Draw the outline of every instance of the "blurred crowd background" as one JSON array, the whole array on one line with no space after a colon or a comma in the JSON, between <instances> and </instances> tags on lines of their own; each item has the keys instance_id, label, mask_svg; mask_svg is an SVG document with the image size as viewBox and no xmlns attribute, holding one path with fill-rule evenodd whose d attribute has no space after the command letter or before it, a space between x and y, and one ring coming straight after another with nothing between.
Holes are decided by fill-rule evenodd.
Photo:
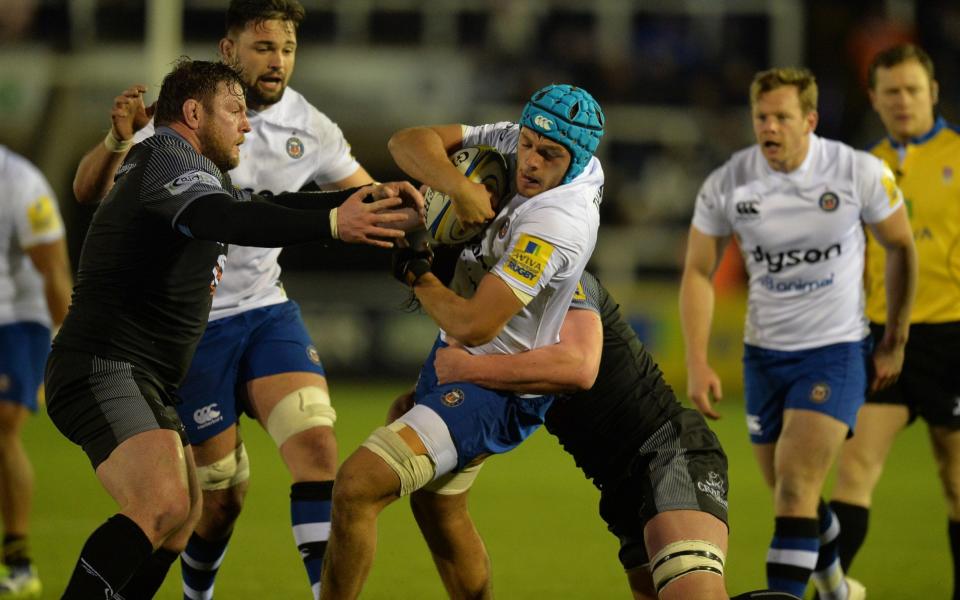
<instances>
[{"instance_id":1,"label":"blurred crowd background","mask_svg":"<svg viewBox=\"0 0 960 600\"><path fill-rule=\"evenodd\" d=\"M301 0L306 9L292 85L341 126L361 163L380 181L402 177L386 151L386 140L395 129L416 124L459 122L472 124L516 119L529 93L550 82L569 82L589 89L605 108L608 129L598 152L607 177L600 239L590 267L616 292L632 322L677 384L682 356L676 317L676 288L693 200L704 177L736 150L753 142L746 93L754 72L771 66L804 65L814 70L820 86L820 134L863 148L883 135L880 124L870 108L865 87L867 65L877 51L906 40L921 44L933 57L941 87L939 111L949 119L960 119L960 3L955 0L590 0ZM76 263L92 209L76 206L70 186L81 155L106 134L113 97L132 83L147 83L151 102L164 75L178 55L215 60L227 0L0 0L0 142L34 160L54 186L67 223L72 260ZM285 280L292 296L301 303L330 373L413 375L435 332L427 317L402 312L405 291L387 276L388 255L370 250L307 245L284 251ZM720 282L723 296L716 318L713 353L738 381L742 295L735 271Z\"/></svg>"}]
</instances>

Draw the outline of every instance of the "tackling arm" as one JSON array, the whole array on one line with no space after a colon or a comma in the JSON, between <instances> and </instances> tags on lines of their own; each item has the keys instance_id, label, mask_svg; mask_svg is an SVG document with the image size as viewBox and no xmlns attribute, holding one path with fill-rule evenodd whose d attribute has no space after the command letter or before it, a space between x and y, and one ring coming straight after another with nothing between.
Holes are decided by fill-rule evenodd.
<instances>
[{"instance_id":1,"label":"tackling arm","mask_svg":"<svg viewBox=\"0 0 960 600\"><path fill-rule=\"evenodd\" d=\"M463 349L451 347L438 350L435 365L439 383L443 384L458 381L465 381L493 389L539 394L570 393L590 389L597 378L603 345L603 330L599 315L591 310L570 309L560 330L560 342L514 355L472 355Z\"/></svg>"},{"instance_id":2,"label":"tackling arm","mask_svg":"<svg viewBox=\"0 0 960 600\"><path fill-rule=\"evenodd\" d=\"M918 261L912 233L905 208L901 206L897 211L882 221L869 225L876 238L885 250L885 273L884 277L887 306L886 323L883 336L874 353L874 379L871 383L871 391L882 389L895 381L902 367L905 346L908 338L910 315L916 290Z\"/></svg>"},{"instance_id":3,"label":"tackling arm","mask_svg":"<svg viewBox=\"0 0 960 600\"><path fill-rule=\"evenodd\" d=\"M438 278L431 273L425 273L416 280L413 289L423 308L445 332L460 342L469 346L477 346L487 343L497 336L509 320L525 306L508 285L495 275L488 274L483 277L473 298L465 299L443 285Z\"/></svg>"},{"instance_id":4,"label":"tackling arm","mask_svg":"<svg viewBox=\"0 0 960 600\"><path fill-rule=\"evenodd\" d=\"M712 278L721 256L727 239L708 235L691 226L689 233L687 250L680 291L680 316L686 352L686 364L688 372L688 395L697 408L708 417L719 418L719 413L713 408L710 397L712 391L714 403L722 398L722 390L719 378L709 365L707 351L714 308L714 292Z\"/></svg>"},{"instance_id":5,"label":"tackling arm","mask_svg":"<svg viewBox=\"0 0 960 600\"><path fill-rule=\"evenodd\" d=\"M70 301L72 286L72 278L64 237L51 242L40 244L29 247L24 250L37 270L43 278L44 290L48 308L54 328L59 327L65 317Z\"/></svg>"},{"instance_id":6,"label":"tackling arm","mask_svg":"<svg viewBox=\"0 0 960 600\"><path fill-rule=\"evenodd\" d=\"M312 195L347 199L337 208L329 211L319 210L296 210L265 201L239 202L222 193L197 198L178 216L175 227L194 238L257 247L275 247L322 239L338 239L350 243L364 243L389 249L394 244L388 240L403 238L404 232L391 226L409 220L409 215L401 211L392 210L402 205L404 194L420 195L409 183L404 182ZM278 196L292 202L304 194L291 194ZM368 196L373 198L373 202L364 202Z\"/></svg>"},{"instance_id":7,"label":"tackling arm","mask_svg":"<svg viewBox=\"0 0 960 600\"><path fill-rule=\"evenodd\" d=\"M388 148L397 165L407 174L432 188L449 196L452 200L457 217L463 225L467 226L484 223L495 215L491 207L490 192L481 184L470 181L451 163L448 154L462 146L462 126L458 124L427 127L416 127L398 131L389 139Z\"/></svg>"}]
</instances>

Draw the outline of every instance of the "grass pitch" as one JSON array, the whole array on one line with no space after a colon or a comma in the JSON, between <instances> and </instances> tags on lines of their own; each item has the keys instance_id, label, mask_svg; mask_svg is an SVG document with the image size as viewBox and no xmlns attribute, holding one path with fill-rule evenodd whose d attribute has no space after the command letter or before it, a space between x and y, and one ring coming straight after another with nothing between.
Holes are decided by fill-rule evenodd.
<instances>
[{"instance_id":1,"label":"grass pitch","mask_svg":"<svg viewBox=\"0 0 960 600\"><path fill-rule=\"evenodd\" d=\"M471 510L492 557L495 595L503 599L540 598L598 599L630 597L616 557L617 545L596 514L597 493L549 434L541 430L513 453L489 459L472 493ZM897 441L875 499L868 539L852 573L866 584L871 599L946 598L952 589L944 507L923 423L911 427ZM251 490L216 584L217 599L279 599L312 597L289 528L289 477L271 440L250 420L242 422L251 460ZM43 412L29 422L24 437L37 474L32 547L48 598L59 598L86 537L116 509L100 487L83 452L60 436ZM742 402L730 398L722 403L723 419L713 424L730 458L731 547L727 569L729 591L738 592L765 586L764 559L772 530L771 500L754 462L745 430ZM372 599L443 599L444 592L405 501L387 508L380 521L378 553L362 597ZM339 414L337 429L343 459L382 421L388 403L403 389L403 384L334 384L331 391ZM175 565L157 598L180 599L179 566Z\"/></svg>"}]
</instances>

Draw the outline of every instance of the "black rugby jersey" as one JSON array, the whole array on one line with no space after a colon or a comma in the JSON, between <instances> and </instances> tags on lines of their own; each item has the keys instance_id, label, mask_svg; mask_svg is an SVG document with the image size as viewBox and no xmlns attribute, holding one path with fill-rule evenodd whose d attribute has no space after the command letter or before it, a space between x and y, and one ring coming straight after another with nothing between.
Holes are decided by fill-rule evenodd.
<instances>
[{"instance_id":1,"label":"black rugby jersey","mask_svg":"<svg viewBox=\"0 0 960 600\"><path fill-rule=\"evenodd\" d=\"M666 421L683 410L663 378L662 373L633 330L620 314L619 307L601 283L591 273L583 272L581 283L570 309L588 309L600 314L603 332L603 344L598 376L592 388L569 396L559 396L546 415L545 425L548 431L557 437L565 450L573 456L577 464L598 487L615 481L625 475L642 442Z\"/></svg>"},{"instance_id":2,"label":"black rugby jersey","mask_svg":"<svg viewBox=\"0 0 960 600\"><path fill-rule=\"evenodd\" d=\"M205 328L213 294L221 276L227 248L223 243L193 239L175 226L178 217L197 197L221 196L231 201L240 199L241 192L235 190L227 176L172 129L160 127L156 135L134 146L119 170L114 187L95 212L84 242L69 312L53 346L71 348L115 360L130 362L150 371L169 390L182 382L196 345Z\"/></svg>"}]
</instances>

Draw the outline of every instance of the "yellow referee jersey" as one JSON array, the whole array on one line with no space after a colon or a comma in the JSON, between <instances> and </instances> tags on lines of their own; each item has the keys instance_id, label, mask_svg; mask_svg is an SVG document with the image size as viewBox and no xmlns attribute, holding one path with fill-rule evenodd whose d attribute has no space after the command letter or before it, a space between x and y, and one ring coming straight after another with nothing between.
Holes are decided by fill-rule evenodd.
<instances>
[{"instance_id":1,"label":"yellow referee jersey","mask_svg":"<svg viewBox=\"0 0 960 600\"><path fill-rule=\"evenodd\" d=\"M899 186L903 193L916 244L919 263L919 280L915 304L911 316L911 323L940 323L960 320L960 130L940 117L929 132L902 145L887 137L868 150L886 162L894 172ZM886 301L884 285L884 251L868 228L867 265L866 271L867 315L872 322L882 323L886 322Z\"/></svg>"}]
</instances>

